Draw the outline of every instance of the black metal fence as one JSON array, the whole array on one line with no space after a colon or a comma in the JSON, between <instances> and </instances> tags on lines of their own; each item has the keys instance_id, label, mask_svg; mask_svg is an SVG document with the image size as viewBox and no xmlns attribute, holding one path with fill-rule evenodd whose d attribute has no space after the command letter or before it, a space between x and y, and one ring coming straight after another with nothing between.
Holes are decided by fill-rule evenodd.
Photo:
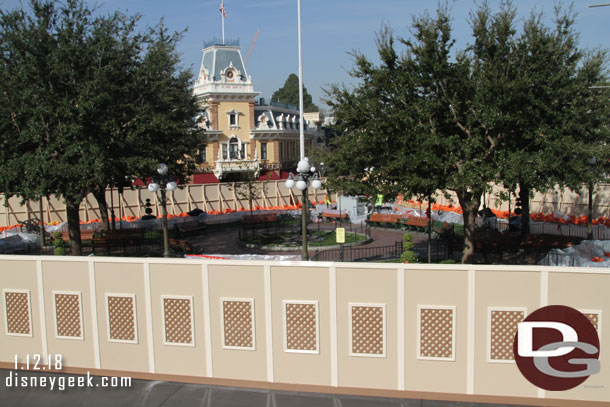
<instances>
[{"instance_id":1,"label":"black metal fence","mask_svg":"<svg viewBox=\"0 0 610 407\"><path fill-rule=\"evenodd\" d=\"M315 254L311 257L311 261L353 262L374 261L387 260L400 258L403 250L401 241L397 241L393 245L377 247L369 247L367 248L355 246L344 246L338 249L333 249L321 251L316 251Z\"/></svg>"},{"instance_id":2,"label":"black metal fence","mask_svg":"<svg viewBox=\"0 0 610 407\"><path fill-rule=\"evenodd\" d=\"M96 245L89 241L84 241L81 247L81 252L83 256L91 255L102 256L147 256L151 257L161 256L163 252L163 241L159 239L141 239L136 241L132 240L122 240L118 239L111 242L106 242ZM11 251L5 250L3 254L41 255L54 255L55 248L52 246L41 247L36 244L28 244ZM66 255L71 255L70 247L65 247Z\"/></svg>"}]
</instances>

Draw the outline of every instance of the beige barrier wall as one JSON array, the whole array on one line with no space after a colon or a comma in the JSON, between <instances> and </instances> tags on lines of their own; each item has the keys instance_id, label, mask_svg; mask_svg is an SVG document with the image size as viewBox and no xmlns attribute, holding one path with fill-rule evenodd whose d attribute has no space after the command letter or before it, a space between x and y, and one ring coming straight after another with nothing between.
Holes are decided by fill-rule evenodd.
<instances>
[{"instance_id":1,"label":"beige barrier wall","mask_svg":"<svg viewBox=\"0 0 610 407\"><path fill-rule=\"evenodd\" d=\"M239 199L231 184L227 183L188 185L176 190L169 196L168 213L177 214L199 208L205 211L230 209L249 208L249 203ZM587 215L588 191L584 186L580 191L562 190L552 190L544 193L536 192L530 202L532 213L541 212L549 215L556 211L577 216ZM121 197L115 188L112 192L116 217L120 215L140 217L144 214L146 198L151 199L154 213L161 213L160 204L156 196L145 189L132 190L126 189ZM10 198L6 207L4 197L0 193L0 227L16 224L29 218L39 218L39 202L26 202L23 206L19 197ZM295 198L294 192L285 188L284 181L261 181L262 191L260 198L254 202L252 206L280 206L292 204L300 200L300 196ZM610 217L610 184L598 184L593 195L594 211L593 215L596 219L601 216ZM66 221L65 204L56 197L42 199L44 222ZM96 199L90 193L81 204L81 220L99 219L100 215ZM499 192L507 192L500 188L496 188L485 196L485 201L490 207L505 211L509 209L509 202L498 198ZM445 205L449 204L458 205L458 201L453 193L448 200L440 193L436 198L438 203ZM320 202L324 197L325 191L309 190L310 199ZM105 196L110 208L111 193L109 189ZM513 196L510 203L511 212L515 207L515 201ZM332 199L336 199L335 193Z\"/></svg>"},{"instance_id":2,"label":"beige barrier wall","mask_svg":"<svg viewBox=\"0 0 610 407\"><path fill-rule=\"evenodd\" d=\"M582 189L574 191L567 189L561 190L557 188L544 192L534 192L533 196L530 200L530 213L537 213L551 214L558 212L578 217L587 215L588 207L588 188L583 185ZM593 202L593 217L610 217L610 184L599 184L594 187ZM485 201L486 205L492 208L504 211L508 210L510 205L511 213L515 208L515 196L511 195L510 204L508 200L502 200L499 198L500 194L507 194L506 190L500 187L496 187L489 193L485 194ZM443 194L438 194L436 198L438 203L445 205L451 204L455 206L459 206L458 200L454 193L450 193L449 200Z\"/></svg>"},{"instance_id":3,"label":"beige barrier wall","mask_svg":"<svg viewBox=\"0 0 610 407\"><path fill-rule=\"evenodd\" d=\"M0 256L0 367L13 368L16 354L20 363L37 355L61 356L65 372L80 367L103 375L120 373L140 377L262 387L279 386L284 389L375 394L382 395L437 398L559 406L610 404L610 362L603 349L610 349L610 339L603 319L610 314L610 272L600 269L488 266L273 262L205 261L178 259L74 258ZM548 392L531 385L519 372L512 353L516 324L536 309L553 303L576 307L592 321L601 339L601 371L576 388L563 392Z\"/></svg>"},{"instance_id":4,"label":"beige barrier wall","mask_svg":"<svg viewBox=\"0 0 610 407\"><path fill-rule=\"evenodd\" d=\"M169 194L168 214L177 214L190 211L196 208L206 211L244 208L249 210L249 202L240 199L232 183L218 183L214 184L186 185ZM121 196L116 189L112 189L112 203L110 190L106 190L106 198L109 209L114 204L115 216L131 216L140 217L144 215L146 199L151 199L153 213L161 214L161 206L156 194L149 192L145 187L132 190L126 188ZM11 197L6 203L4 196L0 193L0 227L16 224L30 218L40 218L40 201L28 201L22 205L20 197ZM253 207L259 206L264 207L292 205L300 200L300 195L286 188L284 181L264 181L256 183L261 185L261 196L253 202ZM55 197L42 199L43 217L45 222L66 221L65 203ZM97 202L93 195L89 194L82 202L80 208L80 217L82 221L101 218ZM318 202L324 199L325 191L309 189L309 199ZM336 199L335 193L332 198Z\"/></svg>"}]
</instances>

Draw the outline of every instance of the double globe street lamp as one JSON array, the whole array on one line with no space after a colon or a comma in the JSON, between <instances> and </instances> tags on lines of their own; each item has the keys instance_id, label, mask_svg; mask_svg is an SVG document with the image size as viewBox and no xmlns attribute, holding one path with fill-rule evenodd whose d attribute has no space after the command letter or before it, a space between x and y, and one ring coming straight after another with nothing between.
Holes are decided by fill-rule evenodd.
<instances>
[{"instance_id":1,"label":"double globe street lamp","mask_svg":"<svg viewBox=\"0 0 610 407\"><path fill-rule=\"evenodd\" d=\"M322 185L315 167L311 166L307 157L304 157L297 165L297 173L296 178L291 172L285 183L286 187L291 190L295 187L302 192L302 199L301 197L302 209L302 261L308 261L307 234L307 214L309 207L307 192L309 185L314 189L319 189Z\"/></svg>"},{"instance_id":2,"label":"double globe street lamp","mask_svg":"<svg viewBox=\"0 0 610 407\"><path fill-rule=\"evenodd\" d=\"M160 163L157 168L158 176L153 176L152 181L148 186L148 190L153 193L156 193L159 189L161 193L162 216L163 218L162 222L164 251L163 256L166 257L170 257L168 232L167 213L166 202L167 204L167 195L166 191L172 191L176 189L178 185L174 180L175 178L168 173L168 166L164 163Z\"/></svg>"}]
</instances>

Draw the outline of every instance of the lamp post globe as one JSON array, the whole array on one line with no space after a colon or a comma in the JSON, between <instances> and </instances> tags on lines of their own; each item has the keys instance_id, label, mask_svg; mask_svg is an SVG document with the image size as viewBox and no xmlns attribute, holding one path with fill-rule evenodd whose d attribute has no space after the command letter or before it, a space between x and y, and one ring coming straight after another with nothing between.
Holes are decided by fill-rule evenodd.
<instances>
[{"instance_id":1,"label":"lamp post globe","mask_svg":"<svg viewBox=\"0 0 610 407\"><path fill-rule=\"evenodd\" d=\"M307 157L303 158L305 159L300 160L297 166L298 171L301 173L308 173L310 170L310 165L309 161Z\"/></svg>"},{"instance_id":2,"label":"lamp post globe","mask_svg":"<svg viewBox=\"0 0 610 407\"><path fill-rule=\"evenodd\" d=\"M307 189L307 185L306 181L302 180L298 180L296 183L296 188L301 191L303 191Z\"/></svg>"},{"instance_id":3,"label":"lamp post globe","mask_svg":"<svg viewBox=\"0 0 610 407\"><path fill-rule=\"evenodd\" d=\"M166 175L168 172L168 166L164 163L160 163L157 168L157 172L161 175Z\"/></svg>"}]
</instances>

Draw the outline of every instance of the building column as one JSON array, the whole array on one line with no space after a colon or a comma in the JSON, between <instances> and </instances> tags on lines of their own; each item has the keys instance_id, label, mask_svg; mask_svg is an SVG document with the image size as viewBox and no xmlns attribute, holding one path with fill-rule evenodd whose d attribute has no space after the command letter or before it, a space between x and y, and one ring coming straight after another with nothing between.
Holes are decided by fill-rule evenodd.
<instances>
[{"instance_id":1,"label":"building column","mask_svg":"<svg viewBox=\"0 0 610 407\"><path fill-rule=\"evenodd\" d=\"M250 159L254 159L256 155L257 148L257 144L256 140L252 139L251 138L250 147ZM260 157L258 157L258 158L260 162Z\"/></svg>"},{"instance_id":2,"label":"building column","mask_svg":"<svg viewBox=\"0 0 610 407\"><path fill-rule=\"evenodd\" d=\"M254 101L250 101L249 104L249 125L251 130L254 130L255 128L255 122Z\"/></svg>"},{"instance_id":3,"label":"building column","mask_svg":"<svg viewBox=\"0 0 610 407\"><path fill-rule=\"evenodd\" d=\"M272 143L273 147L273 154L272 159L273 163L280 163L279 154L279 142L278 140L274 140Z\"/></svg>"},{"instance_id":4,"label":"building column","mask_svg":"<svg viewBox=\"0 0 610 407\"><path fill-rule=\"evenodd\" d=\"M210 114L210 118L212 130L219 130L218 109L218 102L210 102L209 105Z\"/></svg>"},{"instance_id":5,"label":"building column","mask_svg":"<svg viewBox=\"0 0 610 407\"><path fill-rule=\"evenodd\" d=\"M213 165L215 165L215 163L218 159L219 148L219 143L220 142L216 141L214 142L213 143L212 150L212 155L211 159L207 160Z\"/></svg>"}]
</instances>

